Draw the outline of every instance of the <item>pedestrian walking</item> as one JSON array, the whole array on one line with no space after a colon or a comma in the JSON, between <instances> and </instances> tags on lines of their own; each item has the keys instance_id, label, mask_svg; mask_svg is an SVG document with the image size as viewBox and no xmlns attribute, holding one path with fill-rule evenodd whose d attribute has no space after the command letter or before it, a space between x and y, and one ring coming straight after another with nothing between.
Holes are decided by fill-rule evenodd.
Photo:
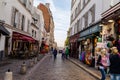
<instances>
[{"instance_id":1,"label":"pedestrian walking","mask_svg":"<svg viewBox=\"0 0 120 80\"><path fill-rule=\"evenodd\" d=\"M67 46L65 51L66 59L68 59L69 54L69 50Z\"/></svg>"},{"instance_id":2,"label":"pedestrian walking","mask_svg":"<svg viewBox=\"0 0 120 80\"><path fill-rule=\"evenodd\" d=\"M63 48L62 53L62 58L64 61L65 55L65 48Z\"/></svg>"},{"instance_id":3,"label":"pedestrian walking","mask_svg":"<svg viewBox=\"0 0 120 80\"><path fill-rule=\"evenodd\" d=\"M57 51L56 47L53 51L54 59L55 60L57 56Z\"/></svg>"},{"instance_id":4,"label":"pedestrian walking","mask_svg":"<svg viewBox=\"0 0 120 80\"><path fill-rule=\"evenodd\" d=\"M97 65L100 67L98 67L100 71L102 76L101 79L101 80L105 80L106 78L106 72L107 68L109 65L108 60L109 62L109 59L106 55L106 49L102 49L101 52L102 53L98 56Z\"/></svg>"},{"instance_id":5,"label":"pedestrian walking","mask_svg":"<svg viewBox=\"0 0 120 80\"><path fill-rule=\"evenodd\" d=\"M110 76L111 80L120 80L120 55L118 51L117 47L112 47L112 55L111 53L109 57L110 63Z\"/></svg>"}]
</instances>

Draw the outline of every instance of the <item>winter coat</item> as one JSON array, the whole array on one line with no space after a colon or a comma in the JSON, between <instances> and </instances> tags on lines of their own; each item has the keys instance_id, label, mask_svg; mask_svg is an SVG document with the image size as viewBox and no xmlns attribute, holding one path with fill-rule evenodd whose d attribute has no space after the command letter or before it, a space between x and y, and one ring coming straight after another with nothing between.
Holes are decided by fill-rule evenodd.
<instances>
[{"instance_id":1,"label":"winter coat","mask_svg":"<svg viewBox=\"0 0 120 80\"><path fill-rule=\"evenodd\" d=\"M116 54L113 55L112 53L109 57L110 61L110 73L115 74L120 74L120 55Z\"/></svg>"},{"instance_id":2,"label":"winter coat","mask_svg":"<svg viewBox=\"0 0 120 80\"><path fill-rule=\"evenodd\" d=\"M57 55L57 51L58 50L54 49L53 54L56 55Z\"/></svg>"},{"instance_id":3,"label":"winter coat","mask_svg":"<svg viewBox=\"0 0 120 80\"><path fill-rule=\"evenodd\" d=\"M69 55L69 50L70 49L66 48L65 53L67 55Z\"/></svg>"}]
</instances>

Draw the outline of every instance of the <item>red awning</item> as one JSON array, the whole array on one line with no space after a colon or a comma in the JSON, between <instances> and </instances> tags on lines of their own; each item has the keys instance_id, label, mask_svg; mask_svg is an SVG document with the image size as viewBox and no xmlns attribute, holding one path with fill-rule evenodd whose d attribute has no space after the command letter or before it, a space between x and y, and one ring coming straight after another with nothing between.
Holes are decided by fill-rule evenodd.
<instances>
[{"instance_id":1,"label":"red awning","mask_svg":"<svg viewBox=\"0 0 120 80\"><path fill-rule=\"evenodd\" d=\"M31 42L36 42L34 41L36 40L31 37L17 32L13 32L12 40L19 40Z\"/></svg>"}]
</instances>

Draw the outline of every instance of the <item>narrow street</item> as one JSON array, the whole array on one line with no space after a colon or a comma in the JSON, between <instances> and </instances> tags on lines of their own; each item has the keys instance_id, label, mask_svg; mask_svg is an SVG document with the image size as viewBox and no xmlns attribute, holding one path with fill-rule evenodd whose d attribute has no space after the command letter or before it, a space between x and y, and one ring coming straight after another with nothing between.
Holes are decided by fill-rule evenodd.
<instances>
[{"instance_id":1,"label":"narrow street","mask_svg":"<svg viewBox=\"0 0 120 80\"><path fill-rule=\"evenodd\" d=\"M40 61L42 62L37 64L39 64L35 70L34 70L26 76L27 77L23 79L26 80L96 80L96 79L80 68L72 63L68 60L64 60L64 62L61 58L61 54L58 54L57 59L54 61L52 57L49 55L45 56L44 60L42 61Z\"/></svg>"}]
</instances>

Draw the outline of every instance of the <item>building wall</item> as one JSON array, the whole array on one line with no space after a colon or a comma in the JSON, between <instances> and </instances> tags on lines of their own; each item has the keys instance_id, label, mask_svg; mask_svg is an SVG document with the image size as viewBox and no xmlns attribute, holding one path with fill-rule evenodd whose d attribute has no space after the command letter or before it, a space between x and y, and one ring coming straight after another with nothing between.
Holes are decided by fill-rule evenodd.
<instances>
[{"instance_id":1,"label":"building wall","mask_svg":"<svg viewBox=\"0 0 120 80\"><path fill-rule=\"evenodd\" d=\"M103 12L104 12L113 6L120 2L120 0L102 0L102 2Z\"/></svg>"},{"instance_id":2,"label":"building wall","mask_svg":"<svg viewBox=\"0 0 120 80\"><path fill-rule=\"evenodd\" d=\"M24 31L28 32L27 31L27 21L30 20L31 22L31 15L29 11L27 10L26 9L22 4L21 6L21 3L17 0L3 0L2 3L2 5L0 5L1 6L0 11L2 11L2 13L0 15L0 19L5 21L7 24L11 25L12 12L12 8L15 7L21 14L25 15L25 22ZM3 3L4 1L6 4L5 6ZM9 12L9 13L8 14L8 12Z\"/></svg>"},{"instance_id":3,"label":"building wall","mask_svg":"<svg viewBox=\"0 0 120 80\"><path fill-rule=\"evenodd\" d=\"M38 6L38 10L39 9L42 11L44 19L45 28L47 32L50 32L50 16L49 9L48 9L46 5L45 7L45 5L40 3Z\"/></svg>"},{"instance_id":4,"label":"building wall","mask_svg":"<svg viewBox=\"0 0 120 80\"><path fill-rule=\"evenodd\" d=\"M0 45L1 43L0 47L0 51L3 50L4 50L5 44L5 35L4 37L1 33L0 36L1 34L0 39Z\"/></svg>"},{"instance_id":5,"label":"building wall","mask_svg":"<svg viewBox=\"0 0 120 80\"><path fill-rule=\"evenodd\" d=\"M10 43L10 45L8 49L8 55L9 53L11 48L12 42L12 32L15 31L19 31L20 33L24 32L23 35L25 33L30 34L31 28L30 24L31 22L31 17L32 19L31 14L31 8L33 5L33 0L26 0L26 7L19 1L23 1L21 0L0 0L0 12L1 10L0 15L0 20L4 20L5 22L5 27L10 33L10 38L8 43ZM19 26L15 28L16 27L12 24L13 8L17 9L19 11L17 12L25 16L24 26L24 30L22 32L21 27L19 24ZM5 36L1 36L0 38L1 38L0 40L0 44L3 44L0 46L0 50L5 50ZM20 24L20 22L20 21L17 20L17 23ZM28 19L29 21L29 29L28 26ZM19 20L22 20L20 18L20 17L19 15ZM31 5L30 5L27 3L31 3ZM17 16L18 18L18 15Z\"/></svg>"},{"instance_id":6,"label":"building wall","mask_svg":"<svg viewBox=\"0 0 120 80\"><path fill-rule=\"evenodd\" d=\"M72 27L72 32L70 32L71 34L69 35L73 35L88 27L90 26L88 25L90 25L95 22L96 22L101 19L102 7L102 1L101 0L97 1L99 0L89 0L91 1L87 0L89 1L86 0L84 5L83 0L76 0L76 1L73 6L71 10L71 23L70 27Z\"/></svg>"}]
</instances>

